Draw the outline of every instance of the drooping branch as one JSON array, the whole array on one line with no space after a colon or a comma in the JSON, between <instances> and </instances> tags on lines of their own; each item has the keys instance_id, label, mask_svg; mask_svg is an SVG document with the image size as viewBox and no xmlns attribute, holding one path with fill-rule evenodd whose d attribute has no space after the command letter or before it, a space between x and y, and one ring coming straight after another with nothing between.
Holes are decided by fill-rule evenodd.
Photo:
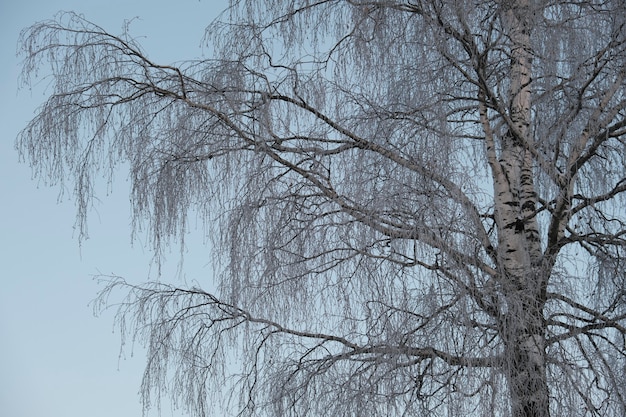
<instances>
[{"instance_id":1,"label":"drooping branch","mask_svg":"<svg viewBox=\"0 0 626 417\"><path fill-rule=\"evenodd\" d=\"M486 2L301 1L232 1L234 22L212 27L216 58L162 66L151 61L126 32L116 37L76 16L66 15L25 32L26 75L47 59L51 64L53 94L17 142L23 157L34 163L35 174L56 181L73 181L83 222L99 173L111 175L116 166L130 167L133 224L139 231L146 221L157 251L162 241L186 236L190 210L202 221L211 240L219 292L154 283L137 286L111 280L99 299L104 303L115 287L130 294L119 306L118 322L123 332L145 342L150 352L142 394L149 403L150 392L173 386L172 395L203 415L209 388L231 387L238 410L251 415L352 414L379 416L488 412L517 416L576 415L581 400L598 415L625 409L619 370L623 364L624 312L623 275L626 220L620 205L624 197L624 28L620 4L608 0L599 8L588 3ZM582 245L589 273L568 281L571 243ZM232 379L225 378L230 352L242 353ZM585 292L598 287L597 303Z\"/></svg>"}]
</instances>

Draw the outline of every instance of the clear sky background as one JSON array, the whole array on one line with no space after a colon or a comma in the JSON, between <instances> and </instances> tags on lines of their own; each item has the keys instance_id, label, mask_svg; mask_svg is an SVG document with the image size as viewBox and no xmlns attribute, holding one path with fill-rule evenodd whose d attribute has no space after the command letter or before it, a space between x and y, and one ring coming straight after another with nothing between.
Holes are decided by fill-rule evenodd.
<instances>
[{"instance_id":1,"label":"clear sky background","mask_svg":"<svg viewBox=\"0 0 626 417\"><path fill-rule=\"evenodd\" d=\"M158 62L169 63L203 55L201 42L205 27L227 6L227 0L0 0L0 180L0 417L126 417L142 415L138 392L145 359L141 348L120 357L120 336L113 328L113 311L94 318L90 304L100 287L91 277L99 273L121 275L134 282L144 282L150 275L150 253L138 242L131 248L127 174L120 171L110 197L101 189L101 202L91 214L89 225L90 238L79 248L74 230L75 206L71 200L58 201L59 190L33 181L29 167L19 163L14 144L17 133L23 128L46 97L42 89L17 91L19 63L15 53L19 31L37 21L51 18L59 10L76 11L113 33L119 33L125 19L140 17L130 28L134 36L143 37L141 42L149 57ZM190 242L190 253L185 256L187 279L203 282L211 279L201 237L195 236ZM165 280L175 271L177 256L174 252L165 273ZM180 411L172 410L167 403L162 411L164 416L183 416Z\"/></svg>"}]
</instances>

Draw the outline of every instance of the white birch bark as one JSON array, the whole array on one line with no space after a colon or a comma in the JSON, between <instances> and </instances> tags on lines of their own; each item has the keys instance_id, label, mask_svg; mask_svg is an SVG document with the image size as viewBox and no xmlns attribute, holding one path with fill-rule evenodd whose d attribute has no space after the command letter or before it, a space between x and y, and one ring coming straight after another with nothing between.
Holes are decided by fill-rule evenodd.
<instances>
[{"instance_id":1,"label":"white birch bark","mask_svg":"<svg viewBox=\"0 0 626 417\"><path fill-rule=\"evenodd\" d=\"M500 278L505 289L506 310L500 324L505 344L505 364L511 399L512 416L517 417L549 417L549 399L546 372L545 328L543 312L548 271L543 270L541 263L542 257L536 213L537 201L533 181L533 160L528 146L534 146L535 141L530 132L532 53L530 38L532 23L532 13L529 0L503 2L503 17L511 40L510 117L507 135L502 141L502 149L497 169L493 169L496 223L498 227L499 255L502 267Z\"/></svg>"}]
</instances>

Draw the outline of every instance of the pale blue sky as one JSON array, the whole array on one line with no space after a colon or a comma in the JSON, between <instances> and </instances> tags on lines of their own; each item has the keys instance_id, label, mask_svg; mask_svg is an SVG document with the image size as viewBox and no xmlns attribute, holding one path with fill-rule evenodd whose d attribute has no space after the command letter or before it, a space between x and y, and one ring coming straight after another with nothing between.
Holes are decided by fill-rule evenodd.
<instances>
[{"instance_id":1,"label":"pale blue sky","mask_svg":"<svg viewBox=\"0 0 626 417\"><path fill-rule=\"evenodd\" d=\"M57 201L58 189L45 187L32 180L28 165L18 164L13 145L16 135L32 116L35 109L46 98L40 90L17 92L18 61L15 55L17 38L20 30L36 21L51 18L58 10L70 10L78 12L111 32L119 32L124 20L139 16L131 31L135 36L145 36L142 42L149 56L158 62L168 62L201 56L200 43L206 26L226 6L227 0L105 0L34 0L0 1L0 123L2 127L0 147L0 417L121 417L141 415L138 391L145 357L140 352L119 360L119 334L113 332L113 315L107 314L95 319L89 304L100 288L90 277L99 273L115 273L138 283L148 278L150 255L140 245L130 246L128 187L125 173L119 174L111 196L100 195L102 202L91 215L89 226L90 237L80 250L73 229L75 209L72 201ZM187 277L201 281L211 279L200 238L196 236L186 257ZM182 416L180 412L172 412L167 404L163 411L163 416ZM165 275L175 268L171 264Z\"/></svg>"}]
</instances>

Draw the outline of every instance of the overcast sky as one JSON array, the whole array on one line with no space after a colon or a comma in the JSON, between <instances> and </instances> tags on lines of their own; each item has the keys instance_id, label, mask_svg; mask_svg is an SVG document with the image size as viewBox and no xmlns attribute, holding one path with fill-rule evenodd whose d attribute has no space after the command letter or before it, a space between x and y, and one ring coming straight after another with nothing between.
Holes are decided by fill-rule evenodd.
<instances>
[{"instance_id":1,"label":"overcast sky","mask_svg":"<svg viewBox=\"0 0 626 417\"><path fill-rule=\"evenodd\" d=\"M0 93L0 123L2 135L0 145L0 417L126 417L141 415L138 391L145 358L141 351L120 358L120 335L113 332L113 313L94 318L90 304L100 287L91 277L99 273L121 275L134 282L144 282L149 276L150 254L138 244L130 245L128 194L129 185L124 181L127 173L120 173L110 196L100 195L101 203L91 214L89 225L90 237L80 249L74 232L75 208L71 200L58 201L59 190L33 181L28 165L18 164L18 156L13 148L16 135L26 124L45 97L41 89L17 92L18 60L15 55L18 35L21 29L37 21L51 18L59 10L76 11L113 33L119 33L125 19L140 17L131 27L131 33L137 37L143 36L142 44L150 57L157 62L167 63L202 56L201 41L205 28L226 6L227 0L97 0L23 0L0 2ZM186 259L188 278L200 281L210 278L199 236ZM183 416L180 412L170 410L169 405L163 409L163 416ZM166 275L175 268L171 265Z\"/></svg>"}]
</instances>

